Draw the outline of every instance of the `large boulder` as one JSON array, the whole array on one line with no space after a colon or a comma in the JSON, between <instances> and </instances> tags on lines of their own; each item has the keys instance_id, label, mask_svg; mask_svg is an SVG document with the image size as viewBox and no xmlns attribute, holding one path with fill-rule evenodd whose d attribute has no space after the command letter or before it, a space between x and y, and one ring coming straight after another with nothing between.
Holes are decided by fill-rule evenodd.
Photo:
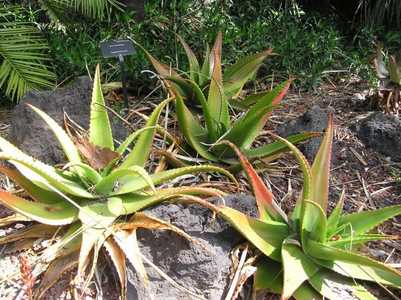
<instances>
[{"instance_id":1,"label":"large boulder","mask_svg":"<svg viewBox=\"0 0 401 300\"><path fill-rule=\"evenodd\" d=\"M291 135L303 132L321 132L325 130L327 126L328 122L328 118L329 112L333 111L329 109L323 109L315 104L314 106L299 117L287 123L278 126L277 131L278 134L283 137L287 137ZM305 155L309 160L313 160L319 148L321 140L321 136L310 140L306 142L300 147Z\"/></svg>"},{"instance_id":2,"label":"large boulder","mask_svg":"<svg viewBox=\"0 0 401 300\"><path fill-rule=\"evenodd\" d=\"M399 118L395 116L385 114L381 112L376 112L354 123L350 128L355 131L360 140L366 145L378 152L389 157L395 161L401 161L401 122Z\"/></svg>"},{"instance_id":3,"label":"large boulder","mask_svg":"<svg viewBox=\"0 0 401 300\"><path fill-rule=\"evenodd\" d=\"M182 286L195 293L209 300L217 300L224 299L230 281L229 277L231 270L230 250L244 239L230 226L226 222L219 218L214 219L211 212L207 209L195 205L185 206L177 204L166 204L145 210L145 213L164 220L184 230L200 244L190 242L172 232L164 231L154 231L142 230L138 232L141 253L150 260L175 281ZM191 295L173 286L151 267L147 265L147 270L150 280L149 286L146 291L135 272L130 266L128 296L128 300L161 299L165 300L194 299ZM249 215L256 216L255 198L249 196L241 195L233 195L225 198L225 204Z\"/></svg>"},{"instance_id":4,"label":"large boulder","mask_svg":"<svg viewBox=\"0 0 401 300\"><path fill-rule=\"evenodd\" d=\"M71 119L84 128L87 129L89 125L90 103L92 91L92 81L87 76L78 78L73 84L66 87L57 89L54 91L47 91L31 92L27 93L13 111L11 121L10 131L8 139L23 151L38 159L50 164L65 163L65 156L62 150L52 132L44 121L25 104L29 103L37 107L49 114L59 125L63 126L64 112L66 112ZM110 118L114 136L118 141L122 139L128 134L121 121L110 114Z\"/></svg>"}]
</instances>

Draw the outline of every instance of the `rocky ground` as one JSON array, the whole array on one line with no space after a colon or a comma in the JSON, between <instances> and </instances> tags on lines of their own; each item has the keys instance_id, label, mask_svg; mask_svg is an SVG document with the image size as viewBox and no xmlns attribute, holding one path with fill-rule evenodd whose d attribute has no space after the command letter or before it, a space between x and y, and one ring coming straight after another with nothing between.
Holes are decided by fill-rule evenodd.
<instances>
[{"instance_id":1,"label":"rocky ground","mask_svg":"<svg viewBox=\"0 0 401 300\"><path fill-rule=\"evenodd\" d=\"M283 104L272 117L265 129L275 131L284 136L298 130L320 131L325 129L328 111L334 112L336 128L330 192L330 206L333 207L342 191L346 190L345 210L349 212L382 207L401 203L401 123L398 118L386 116L371 109L372 105L366 97L368 93L365 83L323 85L313 93L290 93ZM227 225L213 219L207 211L181 207L173 203L149 210L148 213L158 216L184 229L207 249L191 244L169 233L151 232L141 232L139 238L144 255L182 287L174 287L154 268L147 266L152 280L151 290L155 299L197 299L188 292L198 294L202 292L207 299L220 299L230 283L230 277L235 271L231 266L230 250L241 241ZM301 175L295 160L287 154L283 159L267 165L263 177L270 185L277 199L285 210L291 210L302 185ZM28 265L35 266L38 255L44 244L37 244L33 249L15 253L6 248L0 249L0 299L24 299L19 256L27 257ZM39 141L43 136L42 127L24 114L24 122L19 121L19 125L13 124L11 112L6 110L0 112L0 129L3 136L10 134L25 149L49 162L60 163L58 155L49 156L46 151L52 151L53 143L43 141L39 152L32 148L32 140ZM117 294L117 277L107 268L105 263L101 263L87 299L92 299L97 291L98 298L115 299ZM401 243L397 241L386 241L371 244L362 250L367 254L401 269ZM49 292L47 299L70 299L69 283L73 276L71 272ZM148 294L139 287L138 280L134 274L130 274L129 299L148 299ZM252 197L232 197L226 202L251 214L254 209ZM401 235L401 217L397 217L378 228L379 232ZM133 108L126 121L135 126L140 122L133 111L147 112L143 102ZM301 147L308 159L312 159L319 143L318 139ZM378 294L380 299L393 299L401 296L398 292L380 290L372 287L373 292ZM76 108L69 113L76 116L84 114L85 109ZM80 90L79 85L74 96L88 94L85 86ZM241 192L245 193L249 190L245 181L241 180ZM249 291L245 288L238 296L247 300ZM200 178L188 177L185 182L196 184ZM9 188L12 184L5 178L1 179L3 187ZM0 237L14 229L4 227L0 232ZM256 143L261 143L270 139L266 133ZM0 214L5 215L9 212L2 208ZM55 103L53 108L62 113ZM65 92L65 98L72 92ZM230 186L228 192L235 191Z\"/></svg>"}]
</instances>

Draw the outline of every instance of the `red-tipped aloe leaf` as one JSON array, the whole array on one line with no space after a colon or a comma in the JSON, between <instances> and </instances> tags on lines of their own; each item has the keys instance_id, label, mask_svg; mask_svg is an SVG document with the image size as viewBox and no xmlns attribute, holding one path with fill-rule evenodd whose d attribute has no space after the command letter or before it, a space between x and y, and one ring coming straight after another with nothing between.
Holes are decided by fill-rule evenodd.
<instances>
[{"instance_id":1,"label":"red-tipped aloe leaf","mask_svg":"<svg viewBox=\"0 0 401 300\"><path fill-rule=\"evenodd\" d=\"M232 65L227 68L224 73L224 91L228 99L234 97L240 93L245 83L253 77L266 58L272 53L272 49L268 49L259 53L241 58L239 61Z\"/></svg>"},{"instance_id":2,"label":"red-tipped aloe leaf","mask_svg":"<svg viewBox=\"0 0 401 300\"><path fill-rule=\"evenodd\" d=\"M57 226L69 224L76 220L78 216L78 211L76 208L65 202L56 203L48 204L36 202L29 201L20 197L14 195L6 191L0 189L0 202L5 206L31 219L44 224Z\"/></svg>"},{"instance_id":3,"label":"red-tipped aloe leaf","mask_svg":"<svg viewBox=\"0 0 401 300\"><path fill-rule=\"evenodd\" d=\"M212 117L217 124L222 124L226 128L228 128L230 124L230 119L228 109L228 105L225 94L224 95L222 76L221 58L222 46L222 34L220 31L217 36L216 40L211 52L211 57L213 57L213 62L212 75L209 89L208 100L209 109Z\"/></svg>"},{"instance_id":4,"label":"red-tipped aloe leaf","mask_svg":"<svg viewBox=\"0 0 401 300\"><path fill-rule=\"evenodd\" d=\"M89 140L92 144L103 148L107 148L114 151L114 143L111 128L107 111L105 104L101 87L100 76L100 67L101 66L97 65L95 74L94 83L92 94L91 108L90 117Z\"/></svg>"},{"instance_id":5,"label":"red-tipped aloe leaf","mask_svg":"<svg viewBox=\"0 0 401 300\"><path fill-rule=\"evenodd\" d=\"M269 93L264 97L260 99L256 104L251 107L245 115L235 122L226 137L226 138L236 144L241 149L249 148L252 143L258 135L259 135L275 106L277 106L284 97L287 92L292 80L289 80L277 86Z\"/></svg>"},{"instance_id":6,"label":"red-tipped aloe leaf","mask_svg":"<svg viewBox=\"0 0 401 300\"><path fill-rule=\"evenodd\" d=\"M231 143L225 142L227 144L235 151L246 174L253 190L256 200L259 212L259 218L262 220L269 220L282 221L287 222L287 217L275 201L272 192L268 189L251 164L247 159L235 145Z\"/></svg>"},{"instance_id":7,"label":"red-tipped aloe leaf","mask_svg":"<svg viewBox=\"0 0 401 300\"><path fill-rule=\"evenodd\" d=\"M326 212L327 206L329 186L329 181L332 150L333 136L334 135L333 118L331 113L328 118L328 125L324 136L321 142L318 152L315 157L314 162L311 169L312 175L312 197L311 201L313 201L316 203Z\"/></svg>"}]
</instances>

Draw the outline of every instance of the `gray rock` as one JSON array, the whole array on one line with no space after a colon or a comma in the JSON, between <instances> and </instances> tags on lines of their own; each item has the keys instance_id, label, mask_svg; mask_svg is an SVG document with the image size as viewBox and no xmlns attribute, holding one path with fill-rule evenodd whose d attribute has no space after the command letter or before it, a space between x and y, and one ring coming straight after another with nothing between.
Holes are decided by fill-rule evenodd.
<instances>
[{"instance_id":1,"label":"gray rock","mask_svg":"<svg viewBox=\"0 0 401 300\"><path fill-rule=\"evenodd\" d=\"M152 231L144 230L138 231L138 239L140 243L140 248L142 253L176 282L198 295L211 300L218 300L223 299L228 289L231 264L230 253L233 247L244 239L221 218L213 219L211 211L196 205L185 206L174 204L164 204L144 211L148 214L164 220L182 229L202 245L192 243L169 231ZM194 299L196 298L174 287L149 266L146 267L150 280L150 285L147 292L136 275L132 265L128 271L129 277L128 300L150 299L149 291L154 299L172 300L185 299ZM233 195L225 198L226 205L240 210L249 215L256 216L256 209L254 197L242 195Z\"/></svg>"},{"instance_id":2,"label":"gray rock","mask_svg":"<svg viewBox=\"0 0 401 300\"><path fill-rule=\"evenodd\" d=\"M401 161L401 122L399 118L395 116L385 114L381 112L375 112L351 125L351 129L356 132L357 135L362 142L376 151L384 155L388 156L395 161Z\"/></svg>"},{"instance_id":3,"label":"gray rock","mask_svg":"<svg viewBox=\"0 0 401 300\"><path fill-rule=\"evenodd\" d=\"M64 110L69 116L69 117L81 126L87 129L89 125L90 103L92 91L92 83L88 76L78 78L72 85L52 91L28 92L15 108L12 114L10 132L8 139L23 151L38 159L50 164L65 163L65 156L53 134L44 121L25 104L29 103L44 111L57 121L57 123L63 127ZM121 140L127 135L127 131L124 127L120 120L110 114L110 119L112 123L114 138Z\"/></svg>"},{"instance_id":4,"label":"gray rock","mask_svg":"<svg viewBox=\"0 0 401 300\"><path fill-rule=\"evenodd\" d=\"M332 110L323 109L316 105L314 105L311 109L307 111L300 117L285 124L281 125L277 128L277 132L280 136L285 137L295 134L308 131L322 132L326 129L328 120L328 115ZM309 160L313 160L320 146L321 139L320 137L314 138L303 144L300 148Z\"/></svg>"}]
</instances>

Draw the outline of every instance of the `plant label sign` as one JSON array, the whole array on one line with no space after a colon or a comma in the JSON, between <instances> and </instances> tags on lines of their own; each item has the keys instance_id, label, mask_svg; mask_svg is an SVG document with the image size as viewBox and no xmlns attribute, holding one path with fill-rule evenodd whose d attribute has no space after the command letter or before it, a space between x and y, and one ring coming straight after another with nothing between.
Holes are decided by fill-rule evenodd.
<instances>
[{"instance_id":1,"label":"plant label sign","mask_svg":"<svg viewBox=\"0 0 401 300\"><path fill-rule=\"evenodd\" d=\"M129 40L111 40L107 41L101 42L100 46L102 54L104 58L117 57L126 56L135 53L135 49L133 43Z\"/></svg>"}]
</instances>

